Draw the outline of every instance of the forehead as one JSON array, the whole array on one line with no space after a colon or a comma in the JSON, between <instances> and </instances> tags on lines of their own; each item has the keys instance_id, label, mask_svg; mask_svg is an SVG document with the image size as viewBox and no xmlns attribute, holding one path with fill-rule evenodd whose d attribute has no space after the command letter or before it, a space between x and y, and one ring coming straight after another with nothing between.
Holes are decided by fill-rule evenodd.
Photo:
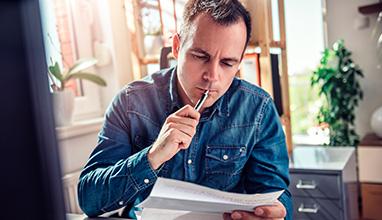
<instances>
[{"instance_id":1,"label":"forehead","mask_svg":"<svg viewBox=\"0 0 382 220\"><path fill-rule=\"evenodd\" d=\"M244 49L246 41L246 29L244 21L240 18L237 22L227 25L223 25L216 22L209 15L205 14L199 14L194 20L191 25L189 30L190 32L188 37L190 41L191 47L197 47L212 53L214 53L218 51L226 53L231 56L236 56L240 57Z\"/></svg>"}]
</instances>

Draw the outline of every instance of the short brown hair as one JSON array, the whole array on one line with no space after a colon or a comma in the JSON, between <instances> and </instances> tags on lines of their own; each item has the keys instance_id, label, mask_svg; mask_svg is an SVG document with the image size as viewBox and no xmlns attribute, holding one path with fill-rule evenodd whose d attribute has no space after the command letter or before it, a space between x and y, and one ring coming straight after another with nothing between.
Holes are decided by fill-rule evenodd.
<instances>
[{"instance_id":1,"label":"short brown hair","mask_svg":"<svg viewBox=\"0 0 382 220\"><path fill-rule=\"evenodd\" d=\"M245 46L247 46L251 35L251 20L249 12L245 8L238 0L188 0L185 6L183 17L183 23L180 29L180 36L185 37L187 32L188 32L193 21L200 13L205 13L211 16L213 20L219 24L224 25L230 25L238 22L241 17L245 23L246 27L246 42Z\"/></svg>"}]
</instances>

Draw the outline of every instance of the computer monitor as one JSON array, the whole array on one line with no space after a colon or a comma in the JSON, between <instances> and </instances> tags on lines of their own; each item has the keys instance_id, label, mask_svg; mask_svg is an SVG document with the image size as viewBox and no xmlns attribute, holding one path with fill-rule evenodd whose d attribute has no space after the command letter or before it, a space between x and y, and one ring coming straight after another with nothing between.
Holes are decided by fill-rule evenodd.
<instances>
[{"instance_id":1,"label":"computer monitor","mask_svg":"<svg viewBox=\"0 0 382 220\"><path fill-rule=\"evenodd\" d=\"M51 99L47 75L47 67L44 50L39 4L39 0L0 0L0 120L1 124L0 135L0 219L20 219L61 220L65 219L65 211L61 179L60 166Z\"/></svg>"}]
</instances>

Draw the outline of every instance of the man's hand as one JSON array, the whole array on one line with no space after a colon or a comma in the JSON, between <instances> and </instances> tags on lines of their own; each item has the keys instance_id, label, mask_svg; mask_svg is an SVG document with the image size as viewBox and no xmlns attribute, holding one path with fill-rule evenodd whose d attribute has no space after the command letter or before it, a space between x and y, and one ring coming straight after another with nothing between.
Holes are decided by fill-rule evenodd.
<instances>
[{"instance_id":1,"label":"man's hand","mask_svg":"<svg viewBox=\"0 0 382 220\"><path fill-rule=\"evenodd\" d=\"M148 159L153 169L157 169L165 162L171 159L179 150L188 148L196 131L196 128L199 122L200 114L199 112L193 109L189 104L180 109L176 112L168 116L156 140L153 145L148 154Z\"/></svg>"},{"instance_id":2,"label":"man's hand","mask_svg":"<svg viewBox=\"0 0 382 220\"><path fill-rule=\"evenodd\" d=\"M282 203L278 201L273 205L269 206L260 206L255 208L254 212L240 211L234 211L231 213L224 213L224 220L240 220L238 219L245 220L265 220L263 219L272 220L279 220L283 219L286 215L286 210Z\"/></svg>"}]
</instances>

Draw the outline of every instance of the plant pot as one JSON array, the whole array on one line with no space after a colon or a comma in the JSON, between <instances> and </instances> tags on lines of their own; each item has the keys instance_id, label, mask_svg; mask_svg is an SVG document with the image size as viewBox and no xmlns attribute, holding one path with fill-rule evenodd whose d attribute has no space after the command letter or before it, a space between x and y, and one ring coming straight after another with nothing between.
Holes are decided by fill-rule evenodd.
<instances>
[{"instance_id":1,"label":"plant pot","mask_svg":"<svg viewBox=\"0 0 382 220\"><path fill-rule=\"evenodd\" d=\"M382 106L381 106L373 112L370 122L371 123L371 127L374 133L381 138L382 138Z\"/></svg>"},{"instance_id":2,"label":"plant pot","mask_svg":"<svg viewBox=\"0 0 382 220\"><path fill-rule=\"evenodd\" d=\"M72 123L72 119L74 107L74 94L72 90L68 89L66 90L53 92L53 98L54 112L56 125L57 127L66 126L70 125Z\"/></svg>"}]
</instances>

